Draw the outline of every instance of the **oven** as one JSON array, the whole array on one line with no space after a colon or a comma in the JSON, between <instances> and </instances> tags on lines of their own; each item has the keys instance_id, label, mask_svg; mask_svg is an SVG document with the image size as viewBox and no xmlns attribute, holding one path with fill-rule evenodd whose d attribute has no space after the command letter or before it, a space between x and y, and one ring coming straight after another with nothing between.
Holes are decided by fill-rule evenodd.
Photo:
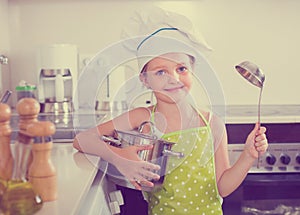
<instances>
[{"instance_id":1,"label":"oven","mask_svg":"<svg viewBox=\"0 0 300 215\"><path fill-rule=\"evenodd\" d=\"M269 143L269 147L266 153L259 158L258 162L253 165L244 181L235 192L224 199L223 206L224 215L261 215L268 214L277 215L281 214L288 215L300 215L300 123L298 118L300 115L300 106L289 107L285 111L285 116L282 112L279 116L276 107L271 106L265 109L265 116L262 120L262 125L267 128L267 135ZM226 126L228 134L228 150L231 163L235 162L238 157L243 150L243 146L248 134L253 128L255 120L249 116L253 111L253 117L255 114L255 110L249 112L249 108L240 108L240 110L235 112L235 116L239 114L239 117L228 118L236 120L227 121Z\"/></svg>"}]
</instances>

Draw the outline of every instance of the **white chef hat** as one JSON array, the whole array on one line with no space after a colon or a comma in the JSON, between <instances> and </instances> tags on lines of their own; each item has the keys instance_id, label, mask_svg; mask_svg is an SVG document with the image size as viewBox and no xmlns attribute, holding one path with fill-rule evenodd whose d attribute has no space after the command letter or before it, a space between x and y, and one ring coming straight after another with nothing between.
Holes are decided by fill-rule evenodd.
<instances>
[{"instance_id":1,"label":"white chef hat","mask_svg":"<svg viewBox=\"0 0 300 215\"><path fill-rule=\"evenodd\" d=\"M190 20L185 16L172 12L166 11L157 7L155 7L146 11L138 11L135 16L131 17L129 24L122 30L122 38L137 37L130 41L132 42L124 45L136 53L138 60L139 71L152 59L163 54L174 52L185 53L192 56L197 56L196 52L204 50L211 50L203 37L193 26Z\"/></svg>"},{"instance_id":2,"label":"white chef hat","mask_svg":"<svg viewBox=\"0 0 300 215\"><path fill-rule=\"evenodd\" d=\"M139 71L141 71L148 62L155 57L160 56L164 54L171 53L184 53L191 56L195 57L198 55L196 54L197 50L194 47L198 44L193 44L194 42L189 39L185 33L181 31L177 28L171 27L164 27L157 30L151 34L147 36L138 44L136 52L138 60Z\"/></svg>"}]
</instances>

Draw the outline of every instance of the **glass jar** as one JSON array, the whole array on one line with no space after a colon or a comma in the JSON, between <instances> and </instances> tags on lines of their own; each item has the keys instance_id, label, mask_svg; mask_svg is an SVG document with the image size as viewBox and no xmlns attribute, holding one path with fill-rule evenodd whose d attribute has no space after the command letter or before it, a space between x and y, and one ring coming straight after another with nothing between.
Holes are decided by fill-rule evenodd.
<instances>
[{"instance_id":1,"label":"glass jar","mask_svg":"<svg viewBox=\"0 0 300 215\"><path fill-rule=\"evenodd\" d=\"M19 100L26 97L27 98L35 98L35 96L36 86L32 85L26 85L22 86L17 86L16 89L17 95L17 99Z\"/></svg>"},{"instance_id":2,"label":"glass jar","mask_svg":"<svg viewBox=\"0 0 300 215\"><path fill-rule=\"evenodd\" d=\"M35 192L32 185L26 178L28 162L29 156L31 152L31 137L30 137L19 132L18 141L15 142L14 147L14 152L15 157L14 162L14 168L13 175L11 179L6 181L2 180L0 192L3 192L0 196L0 214L9 215L30 215L36 212L42 208L43 202L41 198Z\"/></svg>"}]
</instances>

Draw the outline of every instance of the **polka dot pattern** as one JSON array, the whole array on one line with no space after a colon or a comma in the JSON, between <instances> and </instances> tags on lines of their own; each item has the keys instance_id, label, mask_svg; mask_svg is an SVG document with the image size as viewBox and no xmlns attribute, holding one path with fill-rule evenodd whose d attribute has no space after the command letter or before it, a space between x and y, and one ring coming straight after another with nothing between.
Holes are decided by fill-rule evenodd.
<instances>
[{"instance_id":1,"label":"polka dot pattern","mask_svg":"<svg viewBox=\"0 0 300 215\"><path fill-rule=\"evenodd\" d=\"M211 214L218 215L222 214L221 205L222 200L218 193L215 174L214 163L214 154L213 145L209 128L208 126L185 130L180 132L175 132L163 135L163 139L177 143L172 148L173 151L184 152L185 157L180 159L175 157L168 157L167 173L164 178L164 183L161 190L148 194L149 199L149 214L156 215L164 214L165 215L172 214L176 215L185 214L198 214L209 215Z\"/></svg>"}]
</instances>

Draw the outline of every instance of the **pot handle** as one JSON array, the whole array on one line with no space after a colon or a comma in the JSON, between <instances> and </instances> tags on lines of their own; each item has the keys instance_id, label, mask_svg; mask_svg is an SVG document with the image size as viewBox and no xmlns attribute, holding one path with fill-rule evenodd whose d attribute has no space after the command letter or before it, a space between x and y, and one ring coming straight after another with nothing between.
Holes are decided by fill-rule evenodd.
<instances>
[{"instance_id":1,"label":"pot handle","mask_svg":"<svg viewBox=\"0 0 300 215\"><path fill-rule=\"evenodd\" d=\"M138 129L138 132L141 133L142 133L143 129L146 124L150 124L150 127L151 133L149 134L154 135L155 133L155 126L153 122L151 121L145 121L141 123Z\"/></svg>"},{"instance_id":2,"label":"pot handle","mask_svg":"<svg viewBox=\"0 0 300 215\"><path fill-rule=\"evenodd\" d=\"M101 141L102 140L110 145L116 146L117 147L121 147L122 144L120 140L116 138L110 136L102 135L101 137Z\"/></svg>"},{"instance_id":3,"label":"pot handle","mask_svg":"<svg viewBox=\"0 0 300 215\"><path fill-rule=\"evenodd\" d=\"M184 153L180 152L176 152L171 150L164 149L166 150L163 150L162 154L165 156L171 156L175 157L182 158L184 157Z\"/></svg>"}]
</instances>

